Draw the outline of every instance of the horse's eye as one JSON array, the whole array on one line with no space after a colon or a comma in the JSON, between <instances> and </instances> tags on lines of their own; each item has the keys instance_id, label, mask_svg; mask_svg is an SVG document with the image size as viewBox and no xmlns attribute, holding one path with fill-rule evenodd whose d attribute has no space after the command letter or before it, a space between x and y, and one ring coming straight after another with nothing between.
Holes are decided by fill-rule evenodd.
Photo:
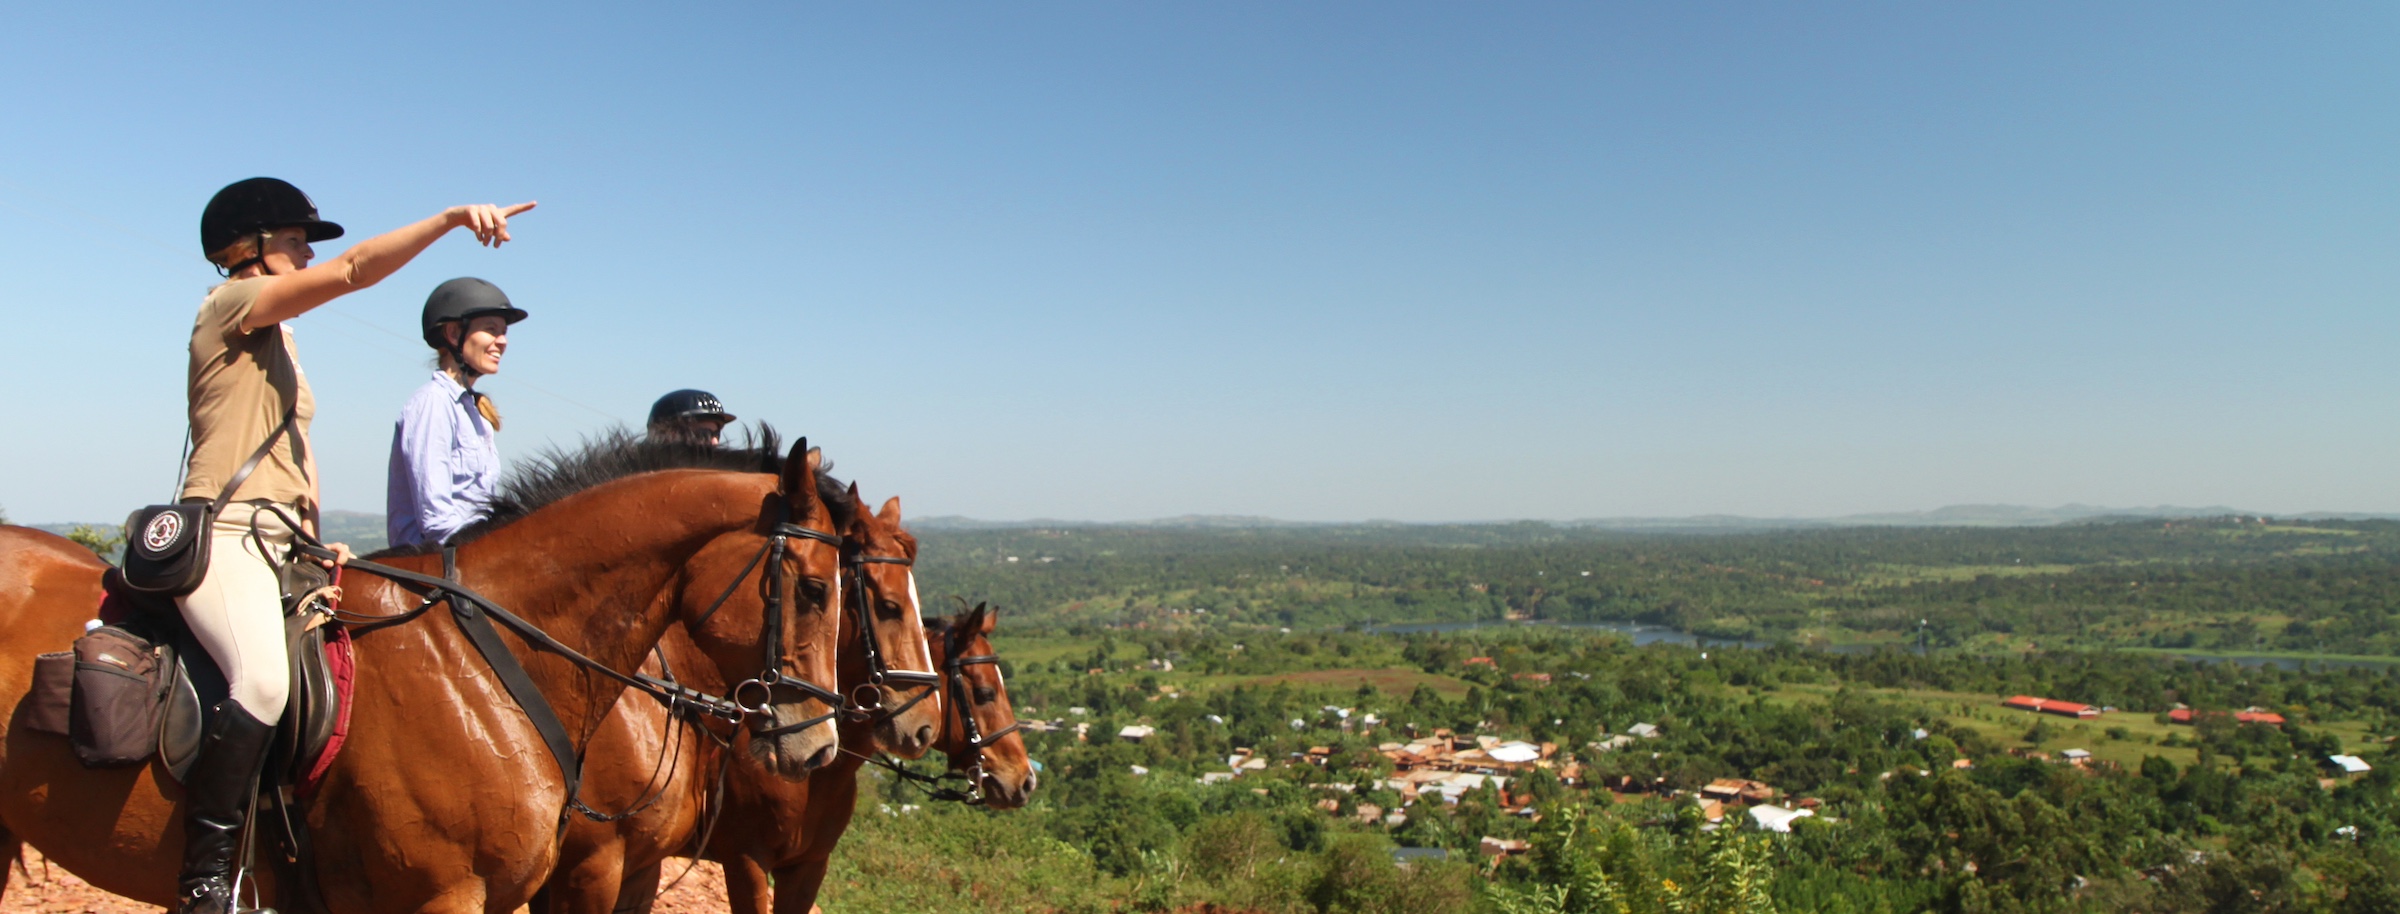
<instances>
[{"instance_id":1,"label":"horse's eye","mask_svg":"<svg viewBox=\"0 0 2400 914\"><path fill-rule=\"evenodd\" d=\"M802 581L800 588L804 595L811 600L818 601L824 600L830 591L828 584L823 580L815 578L807 578Z\"/></svg>"},{"instance_id":2,"label":"horse's eye","mask_svg":"<svg viewBox=\"0 0 2400 914\"><path fill-rule=\"evenodd\" d=\"M993 702L997 699L997 691L988 687L978 687L973 690L973 696L976 703L981 704L987 704Z\"/></svg>"},{"instance_id":3,"label":"horse's eye","mask_svg":"<svg viewBox=\"0 0 2400 914\"><path fill-rule=\"evenodd\" d=\"M904 607L898 602L891 600L883 600L880 604L880 610L886 617L897 617L903 613Z\"/></svg>"}]
</instances>

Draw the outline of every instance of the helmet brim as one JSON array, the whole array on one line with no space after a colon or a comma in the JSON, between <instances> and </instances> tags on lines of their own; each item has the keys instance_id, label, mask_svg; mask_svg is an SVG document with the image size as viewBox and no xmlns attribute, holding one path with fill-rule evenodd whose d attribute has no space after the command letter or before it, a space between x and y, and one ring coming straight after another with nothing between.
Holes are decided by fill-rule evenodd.
<instances>
[{"instance_id":1,"label":"helmet brim","mask_svg":"<svg viewBox=\"0 0 2400 914\"><path fill-rule=\"evenodd\" d=\"M507 324L513 325L529 317L529 312L513 307L498 309L483 309L466 312L455 318L446 318L436 323L453 321L466 322L484 316L502 316Z\"/></svg>"},{"instance_id":2,"label":"helmet brim","mask_svg":"<svg viewBox=\"0 0 2400 914\"><path fill-rule=\"evenodd\" d=\"M320 220L298 224L296 227L304 228L306 240L312 243L336 239L344 236L344 228L338 224L327 221Z\"/></svg>"}]
</instances>

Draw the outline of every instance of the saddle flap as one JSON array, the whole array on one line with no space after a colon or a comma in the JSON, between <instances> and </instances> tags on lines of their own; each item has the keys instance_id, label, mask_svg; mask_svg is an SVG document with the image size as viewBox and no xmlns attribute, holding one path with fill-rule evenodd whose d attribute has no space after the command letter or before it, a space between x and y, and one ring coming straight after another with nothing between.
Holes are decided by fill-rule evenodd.
<instances>
[{"instance_id":1,"label":"saddle flap","mask_svg":"<svg viewBox=\"0 0 2400 914\"><path fill-rule=\"evenodd\" d=\"M158 756L170 775L180 784L198 758L206 721L206 709L189 668L178 651L173 658L173 675L169 683L168 696L159 731Z\"/></svg>"},{"instance_id":2,"label":"saddle flap","mask_svg":"<svg viewBox=\"0 0 2400 914\"><path fill-rule=\"evenodd\" d=\"M291 680L286 715L279 730L274 752L280 783L295 783L309 772L331 743L338 722L342 698L327 661L327 634L331 626L310 624L317 616L312 613L301 613L285 617L291 670Z\"/></svg>"},{"instance_id":3,"label":"saddle flap","mask_svg":"<svg viewBox=\"0 0 2400 914\"><path fill-rule=\"evenodd\" d=\"M285 713L278 722L266 777L270 783L305 784L323 773L346 725L347 676L334 669L328 655L347 651L336 625L307 626L305 615L287 618L292 680ZM220 674L206 654L195 646L173 659L174 673L159 733L158 752L168 772L180 783L196 760L212 707L228 693Z\"/></svg>"}]
</instances>

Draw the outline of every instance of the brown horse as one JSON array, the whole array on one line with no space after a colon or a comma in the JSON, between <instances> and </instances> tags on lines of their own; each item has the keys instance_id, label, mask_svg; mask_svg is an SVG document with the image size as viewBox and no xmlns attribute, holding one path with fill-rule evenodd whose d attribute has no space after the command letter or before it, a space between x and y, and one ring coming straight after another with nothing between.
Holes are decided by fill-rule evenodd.
<instances>
[{"instance_id":1,"label":"brown horse","mask_svg":"<svg viewBox=\"0 0 2400 914\"><path fill-rule=\"evenodd\" d=\"M555 833L569 800L564 776L527 718L451 621L430 617L368 631L356 639L357 677L349 739L306 812L316 843L316 874L330 908L341 911L506 912L524 903L547 876L556 856ZM674 619L670 587L703 583L703 552L750 553L786 521L825 534L834 524L816 490L817 455L797 446L775 473L674 469L652 472L657 450L619 446L555 464L514 516L458 551L458 578L604 666L631 670ZM99 600L96 564L80 546L11 529L0 543L0 569L13 584L0 592L0 693L20 703L0 758L0 817L12 842L21 838L98 887L150 903L171 905L181 837L178 788L155 765L90 771L74 761L66 740L17 727L34 653L65 649ZM624 687L556 655L530 649L512 634L503 636L571 733L587 739ZM830 650L798 651L806 625L761 623L746 650L749 668L774 651L777 669L812 682L830 679ZM824 725L779 734L759 749L784 776L798 776L832 758L837 735ZM764 575L806 602L830 598L835 581L826 549L794 548ZM416 591L353 572L345 577L345 611L360 615L402 616L423 604ZM759 716L776 725L816 710L805 703L776 705ZM420 555L387 560L403 570L437 574L438 560ZM714 578L734 580L738 564Z\"/></svg>"},{"instance_id":2,"label":"brown horse","mask_svg":"<svg viewBox=\"0 0 2400 914\"><path fill-rule=\"evenodd\" d=\"M559 867L533 904L540 911L605 912L617 907L620 897L644 899L654 888L660 862L673 852L689 853L711 794L729 765L746 777L775 778L754 760L738 762L731 756L748 754L729 739L677 715L648 694L626 692L595 736L587 751L585 791L594 807L619 814L610 821L573 820L565 831ZM840 684L865 708L899 708L905 713L872 715L865 724L879 734L878 745L912 758L924 754L939 727L939 698L920 700L934 688L872 683L867 658L880 653L914 658L906 666L931 666L912 590L891 591L907 605L875 612L888 588L875 578L845 589L842 580L860 578L853 563L850 574L835 580L832 603L841 611L824 615L835 627ZM677 625L662 638L657 656L644 662L645 673L670 672L688 687L723 694L740 670L741 639L761 610L761 594L696 585L680 589ZM843 488L820 476L820 497L843 507L843 555L871 555L877 546L896 549L891 537L900 535L896 502L885 507L885 519L856 510L856 487ZM861 619L870 620L873 642L859 637ZM752 750L763 744L744 735L741 742ZM890 697L908 691L918 694L896 702Z\"/></svg>"},{"instance_id":3,"label":"brown horse","mask_svg":"<svg viewBox=\"0 0 2400 914\"><path fill-rule=\"evenodd\" d=\"M537 906L544 911L593 912L648 907L666 855L687 852L705 829L711 858L729 862L757 856L774 861L798 858L812 829L808 825L809 783L772 778L738 756L720 761L714 741L688 727L678 745L663 744L655 736L667 728L666 708L628 692L591 746L591 792L621 806L646 805L638 813L614 823L577 822L569 828L559 870ZM894 498L873 516L861 511L846 532L845 550L852 572L843 619L841 680L845 688L874 684L872 654L917 657L913 665L937 671L941 655L922 629L913 577L905 570L916 554L916 541L900 525L899 500ZM845 741L854 752L871 753L883 747L914 758L934 744L960 760L954 702L921 693L881 707L906 711L844 725ZM1022 797L1027 780L1021 742L1011 738L994 753L1004 760L993 780L995 796ZM711 830L698 811L708 803L722 771L721 820ZM678 656L673 632L661 644L669 668L699 666ZM977 671L992 682L952 690L947 695L990 694L982 689L998 687L996 671ZM895 688L871 696L882 703L907 690ZM856 637L862 618L873 641Z\"/></svg>"},{"instance_id":4,"label":"brown horse","mask_svg":"<svg viewBox=\"0 0 2400 914\"><path fill-rule=\"evenodd\" d=\"M761 779L751 786L774 800L777 827L792 827L792 831L751 831L738 827L734 813L740 806L728 805L723 839L711 841L708 858L723 863L733 914L807 914L812 911L832 853L854 814L858 772L867 757L851 749L847 732L841 760L810 775L804 782ZM936 747L946 755L951 775L966 779L978 802L997 808L1019 808L1029 800L1037 781L988 638L996 625L997 612L981 605L961 617L928 620L927 629L952 693L962 698L952 703ZM773 834L781 840L756 840Z\"/></svg>"}]
</instances>

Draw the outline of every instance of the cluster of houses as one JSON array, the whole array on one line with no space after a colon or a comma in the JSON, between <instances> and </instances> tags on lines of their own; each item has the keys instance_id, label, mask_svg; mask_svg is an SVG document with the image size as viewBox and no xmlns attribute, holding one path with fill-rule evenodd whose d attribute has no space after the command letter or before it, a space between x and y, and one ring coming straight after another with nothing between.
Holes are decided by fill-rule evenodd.
<instances>
[{"instance_id":1,"label":"cluster of houses","mask_svg":"<svg viewBox=\"0 0 2400 914\"><path fill-rule=\"evenodd\" d=\"M1534 769L1555 770L1563 783L1581 783L1582 766L1570 759L1559 758L1557 744L1504 741L1494 736L1467 736L1442 727L1429 735L1406 743L1385 742L1377 750L1394 765L1395 773L1382 784L1411 802L1428 793L1439 795L1445 803L1456 804L1460 798L1489 784L1502 791L1504 808L1522 809L1524 804L1510 804L1506 786L1512 778Z\"/></svg>"},{"instance_id":2,"label":"cluster of houses","mask_svg":"<svg viewBox=\"0 0 2400 914\"><path fill-rule=\"evenodd\" d=\"M2025 695L2014 695L2002 701L2002 706L2014 709L2091 720L2118 709L2112 707L2090 705ZM2238 724L2256 724L2280 727L2286 723L2286 717L2254 706L2230 714L2231 718ZM2225 713L2221 712L2196 711L2182 704L2176 704L2168 713L2169 723L2192 725L2197 719Z\"/></svg>"},{"instance_id":3,"label":"cluster of houses","mask_svg":"<svg viewBox=\"0 0 2400 914\"><path fill-rule=\"evenodd\" d=\"M2241 711L2232 712L2230 716L2238 724L2254 724L2281 727L2285 725L2286 720L2282 715L2252 707ZM2194 723L2197 718L2221 714L2225 712L2199 712L2179 705L2168 712L2170 723L2189 725Z\"/></svg>"}]
</instances>

